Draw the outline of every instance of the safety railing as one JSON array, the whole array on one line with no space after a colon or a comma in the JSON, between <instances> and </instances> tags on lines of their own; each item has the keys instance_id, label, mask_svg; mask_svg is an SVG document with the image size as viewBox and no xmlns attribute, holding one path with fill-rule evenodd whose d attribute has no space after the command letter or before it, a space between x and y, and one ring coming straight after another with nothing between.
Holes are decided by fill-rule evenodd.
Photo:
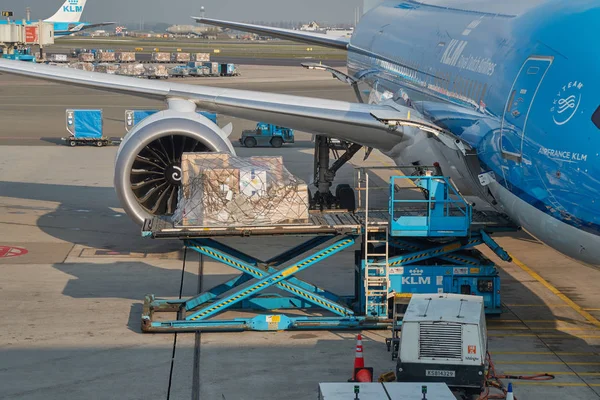
<instances>
[{"instance_id":1,"label":"safety railing","mask_svg":"<svg viewBox=\"0 0 600 400\"><path fill-rule=\"evenodd\" d=\"M395 236L468 236L472 218L472 208L455 188L447 177L427 174L423 176L392 176L390 183L389 211L390 215L390 235ZM421 198L412 198L403 194L407 189L411 190L417 187L421 192Z\"/></svg>"}]
</instances>

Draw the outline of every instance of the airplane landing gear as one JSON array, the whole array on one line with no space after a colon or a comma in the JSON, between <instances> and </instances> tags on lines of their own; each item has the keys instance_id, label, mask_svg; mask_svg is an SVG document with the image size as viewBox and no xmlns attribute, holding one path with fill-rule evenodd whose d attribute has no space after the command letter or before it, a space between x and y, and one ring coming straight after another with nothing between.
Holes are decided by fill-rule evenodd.
<instances>
[{"instance_id":1,"label":"airplane landing gear","mask_svg":"<svg viewBox=\"0 0 600 400\"><path fill-rule=\"evenodd\" d=\"M314 170L314 183L317 188L317 191L311 201L311 209L317 209L321 210L330 209L346 209L352 211L355 209L355 201L354 192L350 186L346 184L337 186L335 197L330 190L338 170L356 154L363 147L358 144L352 144L346 146L346 150L330 167L330 155L331 143L330 139L324 136L316 136L315 141Z\"/></svg>"}]
</instances>

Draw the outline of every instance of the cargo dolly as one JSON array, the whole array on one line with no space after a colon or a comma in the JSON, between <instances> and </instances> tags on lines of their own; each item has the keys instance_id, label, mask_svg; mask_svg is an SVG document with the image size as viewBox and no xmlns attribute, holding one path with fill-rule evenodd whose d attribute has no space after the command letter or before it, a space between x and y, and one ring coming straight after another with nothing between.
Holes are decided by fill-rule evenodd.
<instances>
[{"instance_id":1,"label":"cargo dolly","mask_svg":"<svg viewBox=\"0 0 600 400\"><path fill-rule=\"evenodd\" d=\"M121 138L108 138L103 135L103 114L102 110L70 109L66 109L66 128L70 136L62 139L66 144L72 147L80 145L90 145L100 147L121 143Z\"/></svg>"},{"instance_id":2,"label":"cargo dolly","mask_svg":"<svg viewBox=\"0 0 600 400\"><path fill-rule=\"evenodd\" d=\"M206 257L238 270L241 274L191 298L182 300L158 299L152 293L145 297L142 316L143 332L232 331L256 330L261 331L336 329L386 329L398 326L395 297L410 297L411 293L434 293L443 292L477 294L484 296L488 313L497 313L500 309L498 274L494 264L472 248L480 244L487 244L502 259L510 258L490 237L490 233L516 229L513 225L500 214L474 212L458 193L453 192L448 178L437 176L391 177L389 209L383 210L369 209L368 174L363 171L363 176L367 176L366 191L360 195L368 201L356 211L311 211L308 223L268 226L208 227L176 226L163 216L145 220L142 230L143 236L158 239L181 239L187 249L199 253L201 264ZM295 275L355 245L359 241L361 249L356 251L354 295L341 296L300 279ZM242 237L251 238L285 236L304 237L304 241L286 251L267 260L262 260L220 242L221 238ZM412 181L427 194L424 201L397 199L396 179ZM254 314L243 318L225 319L224 312L234 310L249 311ZM177 316L173 321L155 317L165 311ZM306 314L298 317L298 310Z\"/></svg>"}]
</instances>

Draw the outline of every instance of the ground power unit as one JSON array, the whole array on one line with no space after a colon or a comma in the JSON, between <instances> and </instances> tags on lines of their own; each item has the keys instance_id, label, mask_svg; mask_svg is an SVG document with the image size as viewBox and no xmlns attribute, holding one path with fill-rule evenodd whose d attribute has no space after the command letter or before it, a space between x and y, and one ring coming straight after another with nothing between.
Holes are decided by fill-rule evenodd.
<instances>
[{"instance_id":1,"label":"ground power unit","mask_svg":"<svg viewBox=\"0 0 600 400\"><path fill-rule=\"evenodd\" d=\"M483 299L479 296L448 294L415 294L411 299L403 319L399 355L397 363L397 380L401 382L442 382L453 388L460 388L479 393L484 384L487 348L487 334Z\"/></svg>"}]
</instances>

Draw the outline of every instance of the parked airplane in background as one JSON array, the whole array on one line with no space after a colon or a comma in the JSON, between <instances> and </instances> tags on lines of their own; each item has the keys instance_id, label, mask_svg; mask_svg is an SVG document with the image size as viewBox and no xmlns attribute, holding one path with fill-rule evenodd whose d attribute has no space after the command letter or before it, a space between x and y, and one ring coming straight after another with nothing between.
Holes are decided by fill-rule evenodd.
<instances>
[{"instance_id":1,"label":"parked airplane in background","mask_svg":"<svg viewBox=\"0 0 600 400\"><path fill-rule=\"evenodd\" d=\"M43 21L49 23L53 23L54 27L54 36L58 38L59 37L68 36L81 31L97 28L114 24L114 22L107 22L92 24L84 22L80 22L81 16L84 10L87 0L66 0L54 15ZM6 21L2 21L1 23L6 23ZM32 23L36 21L28 21Z\"/></svg>"},{"instance_id":2,"label":"parked airplane in background","mask_svg":"<svg viewBox=\"0 0 600 400\"><path fill-rule=\"evenodd\" d=\"M166 100L170 109L150 116L130 132L121 145L116 160L115 187L126 211L139 223L150 214L172 214L177 200L177 169L183 151L234 151L225 133L216 125L195 113L196 107L232 116L262 121L344 140L381 150L398 164L429 165L439 163L444 174L451 177L463 194L476 196L510 217L538 239L569 256L597 266L600 262L600 52L595 51L600 13L600 0L502 0L395 0L374 7L362 19L349 40L319 34L199 18L199 22L348 50L348 76L334 71L338 78L354 85L366 85L371 89L367 100L362 99L362 92L356 89L358 103L181 84L149 81L0 60L0 71Z\"/></svg>"},{"instance_id":3,"label":"parked airplane in background","mask_svg":"<svg viewBox=\"0 0 600 400\"><path fill-rule=\"evenodd\" d=\"M54 23L55 37L68 36L81 31L97 28L114 24L114 22L106 22L93 24L84 22L80 22L87 0L66 0L56 13L45 21Z\"/></svg>"}]
</instances>

